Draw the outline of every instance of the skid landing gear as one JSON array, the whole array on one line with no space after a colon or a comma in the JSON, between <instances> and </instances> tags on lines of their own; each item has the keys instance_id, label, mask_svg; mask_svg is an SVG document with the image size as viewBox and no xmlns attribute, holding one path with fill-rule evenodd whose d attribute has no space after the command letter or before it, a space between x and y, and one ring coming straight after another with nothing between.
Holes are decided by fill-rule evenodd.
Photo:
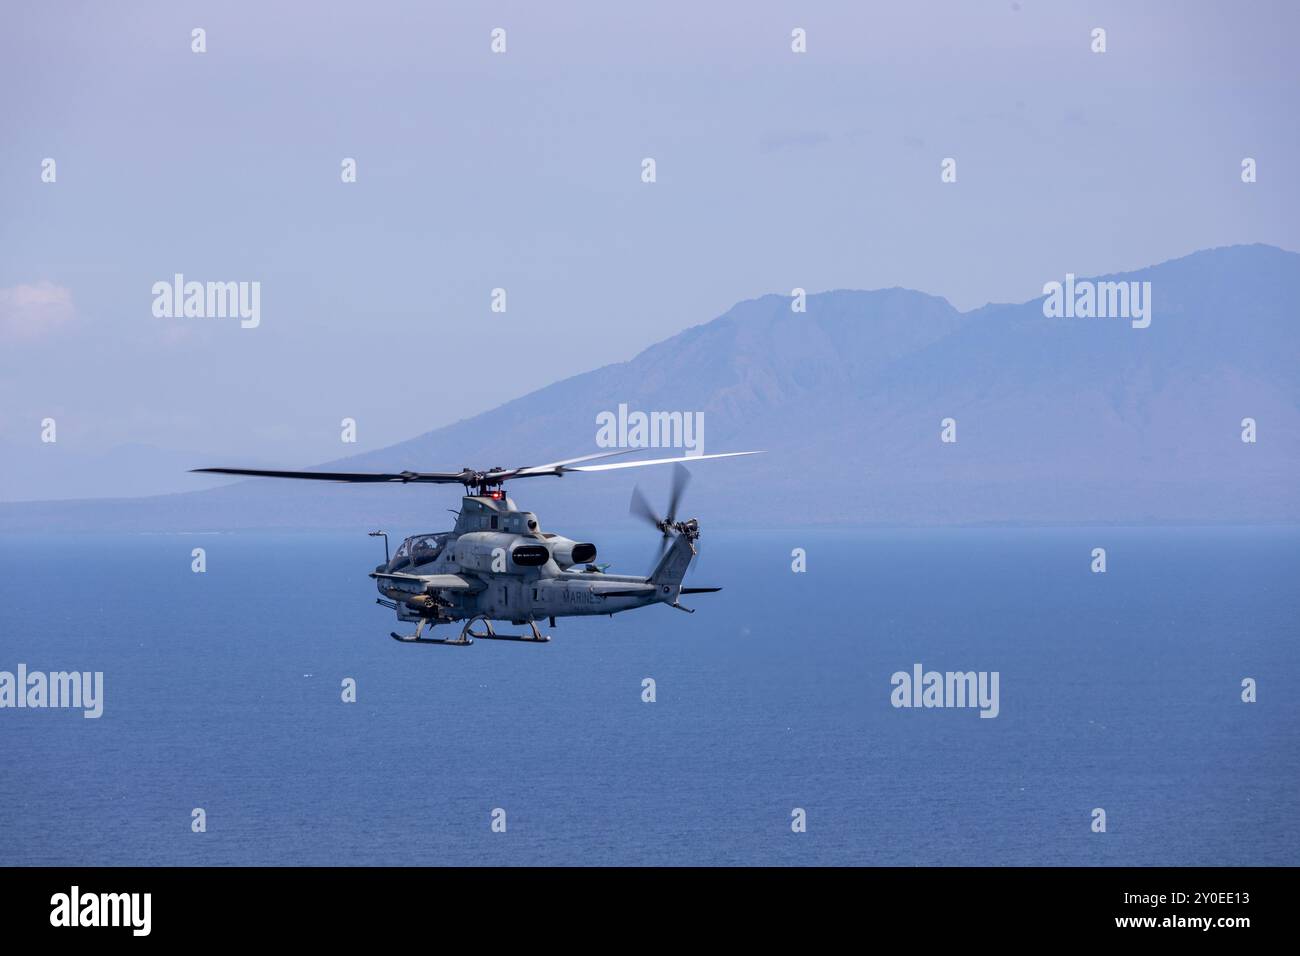
<instances>
[{"instance_id":1,"label":"skid landing gear","mask_svg":"<svg viewBox=\"0 0 1300 956\"><path fill-rule=\"evenodd\" d=\"M458 646L467 646L473 643L473 640L463 639L453 639L425 638L412 635L400 635L395 632L390 632L390 637L401 643L416 643Z\"/></svg>"},{"instance_id":2,"label":"skid landing gear","mask_svg":"<svg viewBox=\"0 0 1300 956\"><path fill-rule=\"evenodd\" d=\"M413 643L438 644L456 646L467 646L473 643L466 635L464 630L458 639L423 638L422 634L429 623L429 619L421 618L414 635L400 635L395 632L389 632L392 638L402 643Z\"/></svg>"},{"instance_id":3,"label":"skid landing gear","mask_svg":"<svg viewBox=\"0 0 1300 956\"><path fill-rule=\"evenodd\" d=\"M542 643L549 642L549 636L541 634L534 620L528 621L531 633L522 635L505 635L496 633L490 619L483 617L470 619L465 623L461 636L462 640L469 641L475 639L511 641L533 643ZM485 630L481 632L473 630L474 623L480 620L484 623Z\"/></svg>"},{"instance_id":4,"label":"skid landing gear","mask_svg":"<svg viewBox=\"0 0 1300 956\"><path fill-rule=\"evenodd\" d=\"M521 642L528 643L546 643L550 641L549 636L541 634L535 622L530 619L528 623L531 633L518 635L497 634L494 629L491 620L485 617L477 617L467 620L458 638L452 639L425 638L422 635L430 620L422 618L417 627L415 634L403 636L390 631L391 638L401 643L439 644L453 646L469 646L477 639ZM473 630L473 625L481 620L485 629L481 632Z\"/></svg>"}]
</instances>

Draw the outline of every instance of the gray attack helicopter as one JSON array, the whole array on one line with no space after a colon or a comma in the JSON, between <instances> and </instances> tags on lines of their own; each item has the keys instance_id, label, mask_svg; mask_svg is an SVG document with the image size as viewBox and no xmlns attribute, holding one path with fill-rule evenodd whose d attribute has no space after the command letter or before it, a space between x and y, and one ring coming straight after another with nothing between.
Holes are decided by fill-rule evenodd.
<instances>
[{"instance_id":1,"label":"gray attack helicopter","mask_svg":"<svg viewBox=\"0 0 1300 956\"><path fill-rule=\"evenodd\" d=\"M678 520L678 507L690 474L681 463L759 453L741 452L593 464L596 460L629 454L634 448L520 468L439 472L362 473L214 468L194 469L202 473L360 483L403 483L463 484L465 492L454 528L450 532L421 534L406 538L390 556L387 531L369 532L372 537L384 537L386 561L370 573L382 597L376 602L395 611L399 621L418 623L414 635L390 634L400 642L467 646L475 639L548 642L535 622L547 618L553 628L558 617L611 614L659 603L694 613L679 603L679 596L720 591L717 587L682 587L682 581L695 555L700 529L697 519ZM613 470L673 463L673 483L665 516L658 515L638 488L634 488L630 511L660 530L659 555L648 577L608 574L594 562L596 546L543 531L535 514L519 510L503 488L507 480ZM459 621L465 622L458 638L423 637L426 628ZM530 633L516 635L497 634L492 625L494 620L529 626ZM472 629L481 620L484 631Z\"/></svg>"}]
</instances>

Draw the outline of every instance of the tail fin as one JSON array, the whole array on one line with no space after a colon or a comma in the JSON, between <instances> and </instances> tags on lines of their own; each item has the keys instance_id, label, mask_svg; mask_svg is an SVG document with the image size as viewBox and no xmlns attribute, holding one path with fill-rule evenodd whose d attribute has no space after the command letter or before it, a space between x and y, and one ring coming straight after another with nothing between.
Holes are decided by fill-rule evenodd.
<instances>
[{"instance_id":1,"label":"tail fin","mask_svg":"<svg viewBox=\"0 0 1300 956\"><path fill-rule=\"evenodd\" d=\"M685 535L678 535L673 540L671 545L649 578L650 583L657 585L657 596L668 603L676 602L682 581L695 554L691 540Z\"/></svg>"}]
</instances>

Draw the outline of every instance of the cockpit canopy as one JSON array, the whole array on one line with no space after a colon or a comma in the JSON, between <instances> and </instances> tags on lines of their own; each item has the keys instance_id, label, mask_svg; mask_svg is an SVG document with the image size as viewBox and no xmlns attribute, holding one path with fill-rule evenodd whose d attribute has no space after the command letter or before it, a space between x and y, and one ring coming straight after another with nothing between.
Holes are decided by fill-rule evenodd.
<instances>
[{"instance_id":1,"label":"cockpit canopy","mask_svg":"<svg viewBox=\"0 0 1300 956\"><path fill-rule=\"evenodd\" d=\"M404 540L393 556L388 566L388 571L396 571L408 567L414 567L430 563L436 560L442 552L449 534L448 533L414 535Z\"/></svg>"}]
</instances>

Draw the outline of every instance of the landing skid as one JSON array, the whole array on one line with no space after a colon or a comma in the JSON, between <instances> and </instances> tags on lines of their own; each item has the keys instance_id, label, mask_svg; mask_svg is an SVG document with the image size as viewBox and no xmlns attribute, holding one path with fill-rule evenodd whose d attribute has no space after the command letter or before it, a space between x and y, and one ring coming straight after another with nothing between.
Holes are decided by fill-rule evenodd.
<instances>
[{"instance_id":1,"label":"landing skid","mask_svg":"<svg viewBox=\"0 0 1300 956\"><path fill-rule=\"evenodd\" d=\"M426 638L422 636L426 627L430 625L429 619L421 618L414 635L400 635L395 632L389 632L392 638L402 643L438 644L460 646L467 646L473 643L463 630L458 639L438 638Z\"/></svg>"},{"instance_id":2,"label":"landing skid","mask_svg":"<svg viewBox=\"0 0 1300 956\"><path fill-rule=\"evenodd\" d=\"M390 632L390 636L395 640L405 643L442 644L446 645L463 646L468 646L474 642L468 639L449 639L427 638L411 635L402 636L394 632Z\"/></svg>"},{"instance_id":3,"label":"landing skid","mask_svg":"<svg viewBox=\"0 0 1300 956\"><path fill-rule=\"evenodd\" d=\"M477 639L510 641L532 643L543 643L551 641L549 636L541 634L535 622L530 619L528 623L532 633L521 635L511 635L497 634L494 629L491 620L487 618L472 618L465 623L461 636L462 640L472 640ZM473 631L473 624L481 619L485 628L484 632Z\"/></svg>"},{"instance_id":4,"label":"landing skid","mask_svg":"<svg viewBox=\"0 0 1300 956\"><path fill-rule=\"evenodd\" d=\"M422 636L428 621L422 618L414 635L400 635L395 632L389 632L392 638L401 643L438 644L456 646L469 646L477 639L521 642L526 643L546 643L550 641L549 636L541 634L534 621L529 620L531 634L509 635L496 633L489 618L472 618L466 622L458 638L426 638ZM474 623L480 619L483 623L485 630L481 632L473 630Z\"/></svg>"}]
</instances>

